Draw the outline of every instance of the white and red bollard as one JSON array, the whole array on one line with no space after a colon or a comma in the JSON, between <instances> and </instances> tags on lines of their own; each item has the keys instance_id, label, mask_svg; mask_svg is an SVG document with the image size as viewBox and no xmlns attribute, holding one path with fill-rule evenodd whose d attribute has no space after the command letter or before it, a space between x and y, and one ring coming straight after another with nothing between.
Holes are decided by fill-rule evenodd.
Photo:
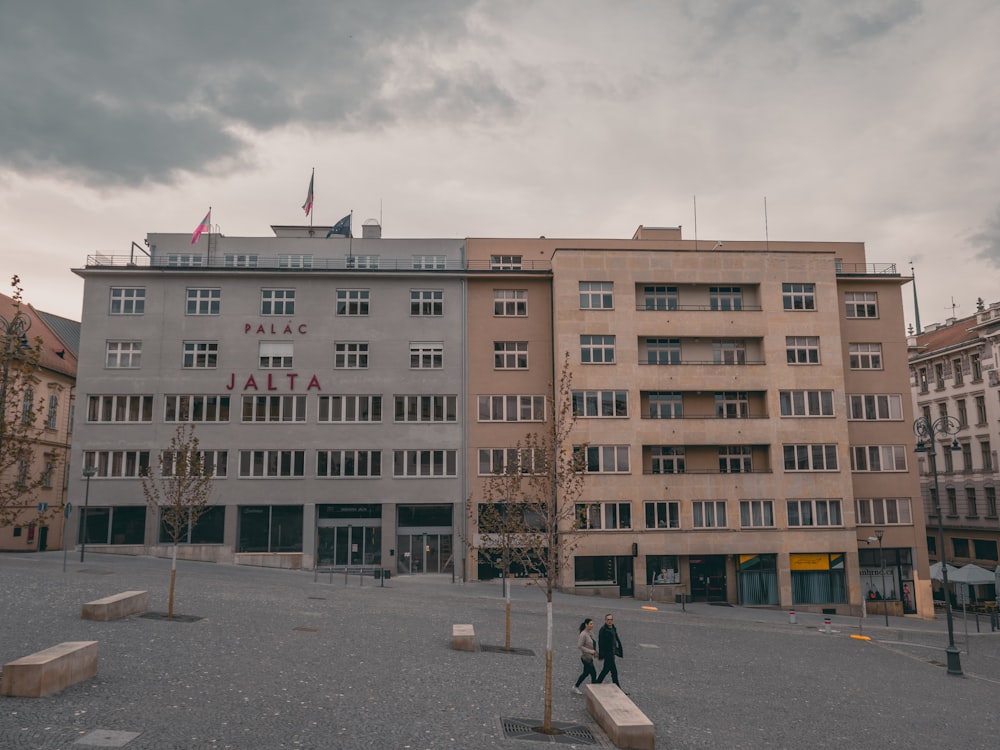
<instances>
[{"instance_id":1,"label":"white and red bollard","mask_svg":"<svg viewBox=\"0 0 1000 750\"><path fill-rule=\"evenodd\" d=\"M831 619L829 618L825 618L824 621L824 629L826 634L831 634Z\"/></svg>"},{"instance_id":2,"label":"white and red bollard","mask_svg":"<svg viewBox=\"0 0 1000 750\"><path fill-rule=\"evenodd\" d=\"M796 613L793 609L792 611L789 611L789 623L792 624L797 624L797 620Z\"/></svg>"}]
</instances>

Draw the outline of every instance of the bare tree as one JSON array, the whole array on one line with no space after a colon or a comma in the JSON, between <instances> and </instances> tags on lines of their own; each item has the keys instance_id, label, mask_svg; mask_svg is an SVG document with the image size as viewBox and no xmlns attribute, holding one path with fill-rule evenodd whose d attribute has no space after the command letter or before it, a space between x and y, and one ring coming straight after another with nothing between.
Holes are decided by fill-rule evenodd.
<instances>
[{"instance_id":1,"label":"bare tree","mask_svg":"<svg viewBox=\"0 0 1000 750\"><path fill-rule=\"evenodd\" d=\"M45 407L42 395L36 399L35 386L40 382L36 375L40 365L43 341L39 336L29 341L27 333L31 326L31 318L23 308L23 292L16 274L11 280L13 309L10 319L0 315L0 526L8 526L17 522L35 493L48 482L58 456L49 450L46 465L39 469L36 453L44 438L44 424L38 418ZM38 511L38 522L42 523L47 513Z\"/></svg>"},{"instance_id":2,"label":"bare tree","mask_svg":"<svg viewBox=\"0 0 1000 750\"><path fill-rule=\"evenodd\" d=\"M573 446L570 442L570 434L575 424L572 402L572 375L569 355L567 351L553 396L548 398L549 420L543 430L529 433L510 451L506 467L487 479L484 493L486 516L478 521L481 534L479 550L492 559L506 560L506 569L516 566L535 579L546 595L546 638L543 733L552 734L553 593L558 589L562 567L570 561L576 545L573 535L576 520L575 505L583 490L585 462L585 446ZM503 513L495 509L506 504Z\"/></svg>"},{"instance_id":3,"label":"bare tree","mask_svg":"<svg viewBox=\"0 0 1000 750\"><path fill-rule=\"evenodd\" d=\"M143 493L150 509L159 515L159 522L172 545L168 612L167 617L173 618L177 555L178 545L187 538L190 531L209 507L209 499L212 489L213 467L206 459L192 425L180 424L166 449L160 452L158 459L159 475L155 476L150 468L142 474Z\"/></svg>"}]
</instances>

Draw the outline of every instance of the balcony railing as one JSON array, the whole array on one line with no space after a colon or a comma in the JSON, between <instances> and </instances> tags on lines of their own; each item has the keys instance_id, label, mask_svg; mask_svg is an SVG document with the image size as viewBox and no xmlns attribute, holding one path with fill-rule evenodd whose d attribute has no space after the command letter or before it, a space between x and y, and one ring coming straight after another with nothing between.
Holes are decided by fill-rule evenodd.
<instances>
[{"instance_id":1,"label":"balcony railing","mask_svg":"<svg viewBox=\"0 0 1000 750\"><path fill-rule=\"evenodd\" d=\"M855 276L869 276L873 275L882 276L900 276L895 263L845 263L838 260L836 263L836 271L837 275Z\"/></svg>"}]
</instances>

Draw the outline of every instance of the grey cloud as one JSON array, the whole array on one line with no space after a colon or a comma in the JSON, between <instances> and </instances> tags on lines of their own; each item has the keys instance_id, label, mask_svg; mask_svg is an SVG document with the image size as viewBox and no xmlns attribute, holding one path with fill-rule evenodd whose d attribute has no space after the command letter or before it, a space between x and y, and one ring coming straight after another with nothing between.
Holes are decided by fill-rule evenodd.
<instances>
[{"instance_id":1,"label":"grey cloud","mask_svg":"<svg viewBox=\"0 0 1000 750\"><path fill-rule=\"evenodd\" d=\"M386 3L337 3L326 0L280 3L230 0L207 3L187 0L158 4L107 2L54 3L41 0L32 3L0 3L0 68L10 72L0 79L0 166L20 171L45 170L105 185L168 181L180 171L201 171L220 161L244 158L247 145L234 132L265 132L293 123L313 128L364 128L397 121L447 115L456 120L510 117L515 111L512 99L484 68L469 67L454 74L435 67L432 60L399 54L400 45L418 39L429 55L467 34L465 19L472 0L437 0L401 5ZM426 81L413 89L398 89L387 98L384 85L403 66L408 70L428 66Z\"/></svg>"},{"instance_id":2,"label":"grey cloud","mask_svg":"<svg viewBox=\"0 0 1000 750\"><path fill-rule=\"evenodd\" d=\"M970 243L978 249L976 257L993 265L1000 267L1000 205L981 230L970 237Z\"/></svg>"}]
</instances>

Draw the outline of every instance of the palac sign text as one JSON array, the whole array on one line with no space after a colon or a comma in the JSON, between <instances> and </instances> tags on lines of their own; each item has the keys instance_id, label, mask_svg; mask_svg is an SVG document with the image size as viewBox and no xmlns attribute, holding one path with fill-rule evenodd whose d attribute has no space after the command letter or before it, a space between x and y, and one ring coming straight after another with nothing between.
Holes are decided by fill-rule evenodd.
<instances>
[{"instance_id":1,"label":"palac sign text","mask_svg":"<svg viewBox=\"0 0 1000 750\"><path fill-rule=\"evenodd\" d=\"M303 323L294 326L289 323L282 327L273 323L267 324L260 324L244 323L244 334L267 335L307 335L307 324ZM262 384L258 384L257 380L253 374L249 374L241 390L251 390L258 391L262 389L268 391L275 391L279 390L274 374L268 373ZM295 390L296 381L299 377L299 373L284 373L289 391ZM322 390L321 386L315 373L309 380L305 390ZM231 373L229 383L225 386L227 390L233 390L236 386L236 373Z\"/></svg>"}]
</instances>

